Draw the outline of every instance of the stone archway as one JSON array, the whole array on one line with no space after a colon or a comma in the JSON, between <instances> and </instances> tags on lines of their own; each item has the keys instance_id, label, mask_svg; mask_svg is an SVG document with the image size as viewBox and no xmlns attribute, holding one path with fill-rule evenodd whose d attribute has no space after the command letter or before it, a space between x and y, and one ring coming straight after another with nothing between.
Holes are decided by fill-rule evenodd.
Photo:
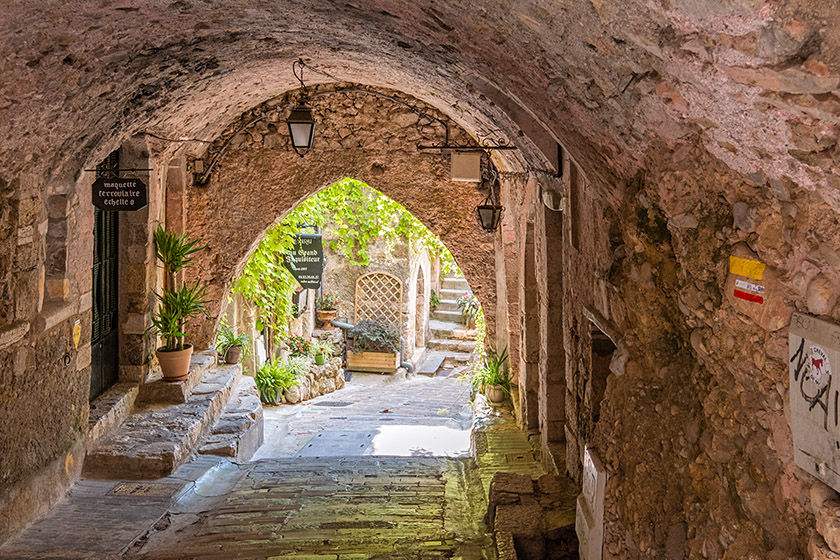
<instances>
[{"instance_id":1,"label":"stone archway","mask_svg":"<svg viewBox=\"0 0 840 560\"><path fill-rule=\"evenodd\" d=\"M494 325L496 293L495 280L494 236L483 231L472 215L487 194L479 184L449 181L449 155L420 153L416 144L442 141L442 128L436 121L417 114L418 110L448 122L454 143L469 143L472 138L452 121L416 100L393 91L383 94L399 98L401 103L361 90L322 96L312 102L318 123L314 149L301 159L288 146L283 113L271 109L285 103L284 99L269 101L243 115L219 144L229 146L217 162L206 186L192 186L187 193L186 230L202 237L209 248L195 260L202 279L209 285L211 321L201 321L194 330L198 346L208 345L231 283L267 229L304 199L324 187L351 175L400 203L437 235L453 253L468 281L485 306L490 330ZM235 135L242 125L263 114L269 114L254 127ZM204 159L204 169L209 168L217 154L211 151Z\"/></svg>"}]
</instances>

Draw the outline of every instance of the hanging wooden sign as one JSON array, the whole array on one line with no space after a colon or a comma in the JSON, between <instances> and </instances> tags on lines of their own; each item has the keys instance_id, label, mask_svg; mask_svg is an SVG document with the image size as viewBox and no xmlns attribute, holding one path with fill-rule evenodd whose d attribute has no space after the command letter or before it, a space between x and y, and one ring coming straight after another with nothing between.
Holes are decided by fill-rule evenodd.
<instances>
[{"instance_id":1,"label":"hanging wooden sign","mask_svg":"<svg viewBox=\"0 0 840 560\"><path fill-rule=\"evenodd\" d=\"M290 254L284 255L284 265L303 288L312 289L318 289L321 285L323 270L323 257L322 236L318 234L300 234L294 235L294 248Z\"/></svg>"},{"instance_id":2,"label":"hanging wooden sign","mask_svg":"<svg viewBox=\"0 0 840 560\"><path fill-rule=\"evenodd\" d=\"M105 211L135 211L146 207L148 203L147 187L140 179L132 178L99 178L94 181L92 189L92 202L95 207Z\"/></svg>"}]
</instances>

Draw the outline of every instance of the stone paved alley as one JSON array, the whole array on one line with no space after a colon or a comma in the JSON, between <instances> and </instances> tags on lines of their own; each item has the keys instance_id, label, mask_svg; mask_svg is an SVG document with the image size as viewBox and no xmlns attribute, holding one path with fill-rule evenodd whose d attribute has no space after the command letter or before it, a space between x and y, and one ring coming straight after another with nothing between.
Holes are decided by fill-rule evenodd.
<instances>
[{"instance_id":1,"label":"stone paved alley","mask_svg":"<svg viewBox=\"0 0 840 560\"><path fill-rule=\"evenodd\" d=\"M61 505L0 549L1 559L92 559L111 558L174 559L290 558L310 560L419 559L448 558L479 559L496 557L493 536L483 523L491 473L501 469L537 477L542 473L523 433L516 428L509 411L494 411L479 404L480 430L472 438L473 408L469 401L469 386L456 379L417 377L401 380L388 376L356 374L343 390L294 406L266 407L266 442L251 462L240 464L210 456L200 456L167 478L150 481L80 481ZM472 460L472 446L480 448L478 462Z\"/></svg>"}]
</instances>

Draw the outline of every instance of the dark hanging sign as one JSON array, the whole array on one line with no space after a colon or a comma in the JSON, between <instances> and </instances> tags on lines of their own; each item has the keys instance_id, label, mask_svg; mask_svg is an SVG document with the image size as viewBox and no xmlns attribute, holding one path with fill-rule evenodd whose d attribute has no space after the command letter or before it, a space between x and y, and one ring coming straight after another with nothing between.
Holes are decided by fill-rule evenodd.
<instances>
[{"instance_id":1,"label":"dark hanging sign","mask_svg":"<svg viewBox=\"0 0 840 560\"><path fill-rule=\"evenodd\" d=\"M92 201L94 206L105 211L136 211L147 206L148 200L147 187L140 179L132 178L97 178L93 184L92 191Z\"/></svg>"},{"instance_id":2,"label":"dark hanging sign","mask_svg":"<svg viewBox=\"0 0 840 560\"><path fill-rule=\"evenodd\" d=\"M294 248L292 252L284 256L284 264L301 286L308 289L318 289L321 285L323 270L323 251L321 234L298 234L294 236Z\"/></svg>"}]
</instances>

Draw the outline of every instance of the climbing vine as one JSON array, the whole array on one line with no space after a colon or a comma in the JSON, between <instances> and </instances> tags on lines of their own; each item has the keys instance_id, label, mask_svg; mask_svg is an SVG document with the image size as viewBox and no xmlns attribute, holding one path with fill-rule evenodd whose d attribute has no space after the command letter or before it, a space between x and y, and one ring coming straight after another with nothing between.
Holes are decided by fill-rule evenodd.
<instances>
[{"instance_id":1,"label":"climbing vine","mask_svg":"<svg viewBox=\"0 0 840 560\"><path fill-rule=\"evenodd\" d=\"M314 225L327 228L335 239L330 242L330 249L344 256L352 265L367 266L370 262L368 246L372 240L382 240L390 250L401 241L409 241L412 247L426 247L431 255L440 257L442 272L446 274L460 274L453 257L440 240L401 205L362 182L349 178L338 182L307 198L282 220L267 231L265 237L246 264L241 276L233 283L232 291L240 294L260 309L259 329L266 329L266 338L271 342L286 337L293 311L291 296L297 284L283 264L283 255L293 249L293 235L311 230L304 227Z\"/></svg>"}]
</instances>

